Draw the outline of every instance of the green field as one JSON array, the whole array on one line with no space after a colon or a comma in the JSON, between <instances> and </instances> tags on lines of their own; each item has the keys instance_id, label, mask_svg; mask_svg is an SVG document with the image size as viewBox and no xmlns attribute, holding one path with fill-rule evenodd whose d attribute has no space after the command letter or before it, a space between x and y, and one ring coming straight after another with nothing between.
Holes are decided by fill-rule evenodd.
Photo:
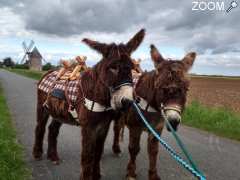
<instances>
[{"instance_id":1,"label":"green field","mask_svg":"<svg viewBox=\"0 0 240 180\"><path fill-rule=\"evenodd\" d=\"M221 108L206 107L202 105L196 101L193 101L186 109L183 116L183 123L186 125L202 129L213 133L220 136L226 137L240 141L240 115L237 114L225 109Z\"/></svg>"},{"instance_id":2,"label":"green field","mask_svg":"<svg viewBox=\"0 0 240 180\"><path fill-rule=\"evenodd\" d=\"M9 111L4 97L2 88L0 86L0 179L3 180L26 180L30 179L30 170L28 169L24 160L23 153L23 149L21 145L17 142L16 137L16 133L13 125L11 119Z\"/></svg>"}]
</instances>

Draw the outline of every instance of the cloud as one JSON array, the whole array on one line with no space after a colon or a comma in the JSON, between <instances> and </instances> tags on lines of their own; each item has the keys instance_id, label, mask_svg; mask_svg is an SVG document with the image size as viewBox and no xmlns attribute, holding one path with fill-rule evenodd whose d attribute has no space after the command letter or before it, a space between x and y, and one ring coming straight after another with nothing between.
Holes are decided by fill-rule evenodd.
<instances>
[{"instance_id":1,"label":"cloud","mask_svg":"<svg viewBox=\"0 0 240 180\"><path fill-rule=\"evenodd\" d=\"M152 0L124 0L120 1L114 0L95 0L91 1L85 0L78 1L74 0L54 0L50 1L46 0L37 0L33 1L27 0L22 0L17 3L13 0L4 0L0 2L0 25L4 28L0 28L0 37L12 36L25 37L37 39L44 39L47 41L54 41L57 43L70 43L78 45L83 37L87 37L105 42L120 41L125 42L136 32L144 26L147 30L147 34L143 46L148 47L151 42L160 47L169 46L180 48L186 51L195 51L199 54L201 59L205 58L205 65L213 65L216 59L230 59L217 65L224 68L235 65L240 63L238 60L240 51L240 38L239 33L240 25L239 21L240 13L239 9L233 9L231 13L227 13L224 11L192 11L192 1L186 0L181 1L177 0L160 1ZM149 54L148 50L137 54L144 59L148 59ZM220 0L225 2L226 9L231 0ZM228 54L229 58L223 58L222 54ZM53 55L47 57L58 57ZM96 57L91 55L91 59Z\"/></svg>"},{"instance_id":2,"label":"cloud","mask_svg":"<svg viewBox=\"0 0 240 180\"><path fill-rule=\"evenodd\" d=\"M4 8L0 8L0 37L5 37L14 35L19 36L22 34L27 33L24 29L24 23L22 19L21 20L21 16L16 14L12 12L11 8L7 7L2 7Z\"/></svg>"},{"instance_id":3,"label":"cloud","mask_svg":"<svg viewBox=\"0 0 240 180\"><path fill-rule=\"evenodd\" d=\"M80 1L68 0L70 1L57 0L51 1L45 0L40 1L31 1L31 4L26 1L21 3L25 5L22 7L14 7L15 12L20 13L24 19L26 23L26 29L33 30L41 33L60 36L66 36L78 35L87 31L94 32L102 32L109 33L114 32L118 33L123 32L127 29L133 25L140 23L144 19L144 15L136 5L136 1L108 1L110 0L100 1L96 0L90 1L84 0Z\"/></svg>"}]
</instances>

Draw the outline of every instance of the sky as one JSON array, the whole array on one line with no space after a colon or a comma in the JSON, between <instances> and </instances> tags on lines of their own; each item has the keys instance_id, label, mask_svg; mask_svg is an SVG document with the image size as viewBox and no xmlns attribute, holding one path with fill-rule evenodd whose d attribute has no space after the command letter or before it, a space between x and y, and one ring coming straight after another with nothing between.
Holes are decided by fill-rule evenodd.
<instances>
[{"instance_id":1,"label":"sky","mask_svg":"<svg viewBox=\"0 0 240 180\"><path fill-rule=\"evenodd\" d=\"M134 58L142 58L141 68L148 70L153 69L153 64L150 58L150 44L155 44L161 54L166 58L170 58L180 60L190 51L195 51L198 55L191 72L198 74L240 76L240 1L236 0L239 6L233 9L228 13L226 12L232 0L166 0L123 0L119 1L115 0L50 0L0 0L0 60L9 56L13 58L13 60L19 63L24 53L22 46L23 40L28 44L30 40L34 40L35 44L46 61L56 64L61 59L73 58L78 55L84 55L88 56L87 63L90 67L100 60L102 57L80 41L84 38L88 38L102 42L109 43L114 42L118 43L122 42L126 42L137 32L142 28L146 28L146 35L144 41L132 56ZM224 9L217 7L218 3L224 3ZM192 9L195 3L197 6Z\"/></svg>"}]
</instances>

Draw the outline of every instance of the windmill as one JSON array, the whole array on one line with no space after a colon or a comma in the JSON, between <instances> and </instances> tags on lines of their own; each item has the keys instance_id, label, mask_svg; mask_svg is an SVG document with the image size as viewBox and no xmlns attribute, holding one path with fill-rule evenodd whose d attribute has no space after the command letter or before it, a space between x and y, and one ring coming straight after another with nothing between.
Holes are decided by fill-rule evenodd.
<instances>
[{"instance_id":1,"label":"windmill","mask_svg":"<svg viewBox=\"0 0 240 180\"><path fill-rule=\"evenodd\" d=\"M22 46L24 51L24 55L21 61L21 64L27 64L29 67L29 69L34 70L41 71L42 69L42 60L45 61L45 60L40 53L36 46L34 48L34 42L35 41L31 40L28 46L27 46L25 41L22 42Z\"/></svg>"}]
</instances>

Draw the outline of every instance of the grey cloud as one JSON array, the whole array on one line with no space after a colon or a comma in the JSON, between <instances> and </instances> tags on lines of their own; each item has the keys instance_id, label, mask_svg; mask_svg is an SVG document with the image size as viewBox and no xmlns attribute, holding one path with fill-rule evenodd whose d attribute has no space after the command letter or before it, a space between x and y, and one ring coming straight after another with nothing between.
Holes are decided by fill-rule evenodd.
<instances>
[{"instance_id":1,"label":"grey cloud","mask_svg":"<svg viewBox=\"0 0 240 180\"><path fill-rule=\"evenodd\" d=\"M4 7L15 6L16 2L15 0L1 0L0 3L0 7Z\"/></svg>"},{"instance_id":2,"label":"grey cloud","mask_svg":"<svg viewBox=\"0 0 240 180\"><path fill-rule=\"evenodd\" d=\"M42 1L39 4L39 1L35 1L29 4L26 3L25 10L22 14L24 19L26 23L26 28L30 30L34 30L46 34L62 36L66 36L77 35L88 31L93 32L101 32L110 33L112 32L121 33L132 26L139 23L145 19L145 14L140 12L138 8L135 6L136 2L134 1L123 1L119 2L115 1L103 1L105 2L97 1L75 1L54 1L50 3Z\"/></svg>"},{"instance_id":3,"label":"grey cloud","mask_svg":"<svg viewBox=\"0 0 240 180\"><path fill-rule=\"evenodd\" d=\"M14 12L21 15L26 25L26 29L35 31L43 34L64 37L69 37L75 35L79 35L86 32L115 33L122 34L126 33L129 29L140 26L147 28L147 36L150 36L151 43L166 43L182 47L187 51L194 50L201 54L211 51L212 54L216 54L228 52L239 52L240 40L239 31L240 27L239 18L240 13L239 9L235 9L230 13L211 11L192 11L192 1L186 0L183 1L173 0L158 1L154 0L122 0L124 1L108 0L101 1L95 0L91 1L87 0L78 1L74 0L63 1L63 0L38 0L34 1L26 0L19 1L25 6L17 6L13 0L8 1L1 1L0 6L7 6L13 9ZM164 41L159 37L167 37ZM223 0L227 3L231 2L228 0Z\"/></svg>"},{"instance_id":4,"label":"grey cloud","mask_svg":"<svg viewBox=\"0 0 240 180\"><path fill-rule=\"evenodd\" d=\"M228 46L222 46L218 48L215 48L212 52L212 54L219 54L227 52L225 51L235 53L240 53L240 48L238 48L230 45Z\"/></svg>"}]
</instances>

